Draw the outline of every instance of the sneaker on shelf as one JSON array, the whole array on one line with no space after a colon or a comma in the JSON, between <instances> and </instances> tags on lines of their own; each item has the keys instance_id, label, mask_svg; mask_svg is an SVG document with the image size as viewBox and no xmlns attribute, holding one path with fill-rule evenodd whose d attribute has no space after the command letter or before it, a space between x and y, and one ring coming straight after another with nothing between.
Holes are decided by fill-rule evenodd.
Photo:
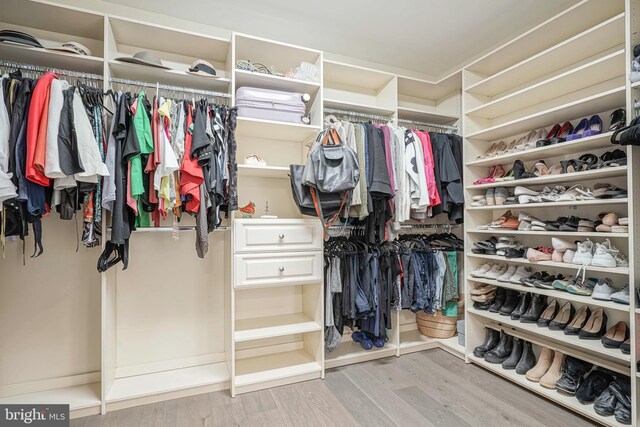
<instances>
[{"instance_id":1,"label":"sneaker on shelf","mask_svg":"<svg viewBox=\"0 0 640 427\"><path fill-rule=\"evenodd\" d=\"M566 192L566 187L562 186L554 186L549 192L545 194L544 189L540 196L543 202L556 202L560 196Z\"/></svg>"},{"instance_id":2,"label":"sneaker on shelf","mask_svg":"<svg viewBox=\"0 0 640 427\"><path fill-rule=\"evenodd\" d=\"M552 249L545 247L539 247L537 248L529 248L526 254L526 258L531 262L549 261L552 260Z\"/></svg>"},{"instance_id":3,"label":"sneaker on shelf","mask_svg":"<svg viewBox=\"0 0 640 427\"><path fill-rule=\"evenodd\" d=\"M577 242L577 249L571 263L581 265L589 265L592 263L593 255L593 250L594 246L592 241L587 238L584 242Z\"/></svg>"},{"instance_id":4,"label":"sneaker on shelf","mask_svg":"<svg viewBox=\"0 0 640 427\"><path fill-rule=\"evenodd\" d=\"M473 277L480 278L486 277L485 276L485 274L492 269L494 265L491 263L486 263L481 265L469 274Z\"/></svg>"},{"instance_id":5,"label":"sneaker on shelf","mask_svg":"<svg viewBox=\"0 0 640 427\"><path fill-rule=\"evenodd\" d=\"M526 266L519 266L515 271L513 275L510 277L509 282L511 283L518 284L522 284L521 279L525 279L530 277L533 273L533 271L532 267Z\"/></svg>"},{"instance_id":6,"label":"sneaker on shelf","mask_svg":"<svg viewBox=\"0 0 640 427\"><path fill-rule=\"evenodd\" d=\"M576 244L559 238L553 237L552 238L552 247L560 253L564 253L565 251L569 249L574 250L577 248Z\"/></svg>"},{"instance_id":7,"label":"sneaker on shelf","mask_svg":"<svg viewBox=\"0 0 640 427\"><path fill-rule=\"evenodd\" d=\"M607 239L602 243L596 244L595 252L592 260L591 265L599 267L611 268L628 266L628 261L626 257L618 252L620 251L612 245L609 239Z\"/></svg>"},{"instance_id":8,"label":"sneaker on shelf","mask_svg":"<svg viewBox=\"0 0 640 427\"><path fill-rule=\"evenodd\" d=\"M532 231L532 226L530 222L523 220L521 220L519 225L518 227L518 231Z\"/></svg>"},{"instance_id":9,"label":"sneaker on shelf","mask_svg":"<svg viewBox=\"0 0 640 427\"><path fill-rule=\"evenodd\" d=\"M572 261L575 255L575 251L569 249L564 252L562 262L567 263L572 263Z\"/></svg>"},{"instance_id":10,"label":"sneaker on shelf","mask_svg":"<svg viewBox=\"0 0 640 427\"><path fill-rule=\"evenodd\" d=\"M629 286L627 283L622 289L618 291L613 293L610 297L611 301L618 303L629 305L630 301L630 297Z\"/></svg>"},{"instance_id":11,"label":"sneaker on shelf","mask_svg":"<svg viewBox=\"0 0 640 427\"><path fill-rule=\"evenodd\" d=\"M507 270L501 275L496 279L500 282L509 282L512 276L515 274L516 270L516 266L512 265L508 266Z\"/></svg>"},{"instance_id":12,"label":"sneaker on shelf","mask_svg":"<svg viewBox=\"0 0 640 427\"><path fill-rule=\"evenodd\" d=\"M563 254L557 251L559 250L555 249L554 249L552 253L552 258L551 260L555 262L563 262Z\"/></svg>"},{"instance_id":13,"label":"sneaker on shelf","mask_svg":"<svg viewBox=\"0 0 640 427\"><path fill-rule=\"evenodd\" d=\"M528 221L526 222L540 221L539 218L536 217L524 211L523 211L519 213L518 218L519 221Z\"/></svg>"},{"instance_id":14,"label":"sneaker on shelf","mask_svg":"<svg viewBox=\"0 0 640 427\"><path fill-rule=\"evenodd\" d=\"M613 287L613 282L610 278L606 278L598 281L597 285L595 286L592 294L592 298L597 300L610 301L611 299L611 295L616 291Z\"/></svg>"},{"instance_id":15,"label":"sneaker on shelf","mask_svg":"<svg viewBox=\"0 0 640 427\"><path fill-rule=\"evenodd\" d=\"M507 268L507 266L503 264L496 264L487 272L486 272L484 276L485 278L494 280L506 272Z\"/></svg>"}]
</instances>

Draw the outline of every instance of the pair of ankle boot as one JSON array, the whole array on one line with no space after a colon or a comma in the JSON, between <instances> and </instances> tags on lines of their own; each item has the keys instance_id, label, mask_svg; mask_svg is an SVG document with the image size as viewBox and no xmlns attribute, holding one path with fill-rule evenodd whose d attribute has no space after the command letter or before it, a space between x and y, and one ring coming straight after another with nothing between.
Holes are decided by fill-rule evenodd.
<instances>
[{"instance_id":1,"label":"pair of ankle boot","mask_svg":"<svg viewBox=\"0 0 640 427\"><path fill-rule=\"evenodd\" d=\"M536 363L536 359L531 342L526 341L518 338L513 338L513 341L511 353L507 359L502 362L502 368L508 370L515 370L517 374L523 375L531 369Z\"/></svg>"},{"instance_id":2,"label":"pair of ankle boot","mask_svg":"<svg viewBox=\"0 0 640 427\"><path fill-rule=\"evenodd\" d=\"M543 346L538 358L538 362L526 374L527 381L538 382L542 387L550 389L556 388L556 384L562 378L562 368L565 357L563 353L555 351Z\"/></svg>"},{"instance_id":3,"label":"pair of ankle boot","mask_svg":"<svg viewBox=\"0 0 640 427\"><path fill-rule=\"evenodd\" d=\"M488 362L494 364L502 364L503 369L515 369L518 374L524 374L537 362L532 347L531 343L498 331L487 328L485 340L481 345L475 348L473 353L477 357L482 357Z\"/></svg>"},{"instance_id":4,"label":"pair of ankle boot","mask_svg":"<svg viewBox=\"0 0 640 427\"><path fill-rule=\"evenodd\" d=\"M525 323L534 323L537 321L544 309L546 301L546 297L538 294L532 296L532 293L520 293L515 290L506 290L499 287L494 303L487 309L491 312L496 312L501 315L510 316L512 320L519 320Z\"/></svg>"}]
</instances>

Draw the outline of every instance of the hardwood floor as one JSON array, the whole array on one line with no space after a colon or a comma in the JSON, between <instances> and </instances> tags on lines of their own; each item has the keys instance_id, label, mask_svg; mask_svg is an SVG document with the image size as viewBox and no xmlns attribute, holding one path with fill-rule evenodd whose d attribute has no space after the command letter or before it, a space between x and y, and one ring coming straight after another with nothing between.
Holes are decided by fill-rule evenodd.
<instances>
[{"instance_id":1,"label":"hardwood floor","mask_svg":"<svg viewBox=\"0 0 640 427\"><path fill-rule=\"evenodd\" d=\"M227 390L112 412L102 416L92 416L71 421L71 427L165 427L228 426L394 426L506 426L589 426L591 422L474 365L468 365L459 359L439 349L416 353L329 370L324 381L317 380L241 395L232 400Z\"/></svg>"}]
</instances>

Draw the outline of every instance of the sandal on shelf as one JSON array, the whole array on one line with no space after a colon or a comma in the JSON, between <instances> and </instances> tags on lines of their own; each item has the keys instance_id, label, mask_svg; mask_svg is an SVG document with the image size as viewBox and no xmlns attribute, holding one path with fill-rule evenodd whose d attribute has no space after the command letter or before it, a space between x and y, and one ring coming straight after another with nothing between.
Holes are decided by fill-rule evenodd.
<instances>
[{"instance_id":1,"label":"sandal on shelf","mask_svg":"<svg viewBox=\"0 0 640 427\"><path fill-rule=\"evenodd\" d=\"M597 183L594 187L593 195L597 198L612 198L618 196L622 194L626 194L626 190L620 188L607 183Z\"/></svg>"},{"instance_id":2,"label":"sandal on shelf","mask_svg":"<svg viewBox=\"0 0 640 427\"><path fill-rule=\"evenodd\" d=\"M552 128L546 136L545 138L537 140L536 145L536 147L542 147L547 146L551 144L551 139L555 137L559 132L561 128L560 123L556 123Z\"/></svg>"},{"instance_id":3,"label":"sandal on shelf","mask_svg":"<svg viewBox=\"0 0 640 427\"><path fill-rule=\"evenodd\" d=\"M571 122L567 121L562 126L558 132L556 136L555 136L550 140L551 144L555 144L565 142L567 139L568 135L572 133L574 129L573 124L572 126Z\"/></svg>"},{"instance_id":4,"label":"sandal on shelf","mask_svg":"<svg viewBox=\"0 0 640 427\"><path fill-rule=\"evenodd\" d=\"M512 167L503 177L495 178L496 183L497 182L508 181L511 181L515 179L514 171Z\"/></svg>"},{"instance_id":5,"label":"sandal on shelf","mask_svg":"<svg viewBox=\"0 0 640 427\"><path fill-rule=\"evenodd\" d=\"M592 169L594 165L596 165L598 161L598 157L594 154L589 153L587 154L583 154L577 159L581 162L579 170L583 171Z\"/></svg>"},{"instance_id":6,"label":"sandal on shelf","mask_svg":"<svg viewBox=\"0 0 640 427\"><path fill-rule=\"evenodd\" d=\"M562 167L561 173L564 174L569 173L573 173L578 171L578 166L576 161L572 159L573 160L566 160L560 161L561 169Z\"/></svg>"},{"instance_id":7,"label":"sandal on shelf","mask_svg":"<svg viewBox=\"0 0 640 427\"><path fill-rule=\"evenodd\" d=\"M585 118L580 121L578 125L571 134L567 135L566 140L569 141L576 140L582 138L589 125L589 120Z\"/></svg>"},{"instance_id":8,"label":"sandal on shelf","mask_svg":"<svg viewBox=\"0 0 640 427\"><path fill-rule=\"evenodd\" d=\"M478 180L474 182L474 185L477 185L491 183L495 182L495 179L504 176L505 174L504 168L500 165L496 165L498 166L494 166L490 167L489 172L489 176L486 177Z\"/></svg>"},{"instance_id":9,"label":"sandal on shelf","mask_svg":"<svg viewBox=\"0 0 640 427\"><path fill-rule=\"evenodd\" d=\"M607 152L603 154L600 158L603 162L598 168L623 166L627 165L627 157L625 152L619 149L617 149L612 152Z\"/></svg>"},{"instance_id":10,"label":"sandal on shelf","mask_svg":"<svg viewBox=\"0 0 640 427\"><path fill-rule=\"evenodd\" d=\"M608 131L615 131L625 126L626 126L626 109L620 108L610 114L611 123Z\"/></svg>"}]
</instances>

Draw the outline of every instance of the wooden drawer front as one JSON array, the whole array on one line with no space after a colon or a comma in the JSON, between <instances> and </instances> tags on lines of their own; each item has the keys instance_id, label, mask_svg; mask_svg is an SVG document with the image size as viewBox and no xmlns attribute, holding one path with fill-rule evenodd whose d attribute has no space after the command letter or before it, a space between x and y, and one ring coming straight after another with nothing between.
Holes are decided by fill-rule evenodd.
<instances>
[{"instance_id":1,"label":"wooden drawer front","mask_svg":"<svg viewBox=\"0 0 640 427\"><path fill-rule=\"evenodd\" d=\"M234 263L235 273L235 284L236 288L247 287L256 287L286 284L303 284L320 282L322 278L322 252L307 252L280 254L257 254L235 255Z\"/></svg>"},{"instance_id":2,"label":"wooden drawer front","mask_svg":"<svg viewBox=\"0 0 640 427\"><path fill-rule=\"evenodd\" d=\"M320 250L322 247L322 232L319 222L303 222L291 223L283 222L281 223L253 224L251 223L237 223L235 233L235 252L242 252L285 251L293 250L307 251L312 250Z\"/></svg>"}]
</instances>

